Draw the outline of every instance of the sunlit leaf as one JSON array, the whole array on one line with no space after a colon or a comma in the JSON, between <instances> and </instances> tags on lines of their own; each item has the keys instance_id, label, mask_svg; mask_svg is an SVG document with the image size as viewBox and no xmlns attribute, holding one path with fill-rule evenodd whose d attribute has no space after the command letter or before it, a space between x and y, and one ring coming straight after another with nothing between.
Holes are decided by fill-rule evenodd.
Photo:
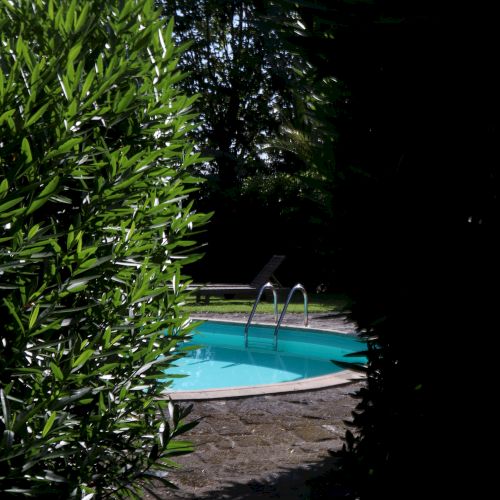
<instances>
[{"instance_id":1,"label":"sunlit leaf","mask_svg":"<svg viewBox=\"0 0 500 500\"><path fill-rule=\"evenodd\" d=\"M0 212L2 212L6 211L16 205L20 203L24 199L21 197L17 197L1 204L0 205Z\"/></svg>"},{"instance_id":2,"label":"sunlit leaf","mask_svg":"<svg viewBox=\"0 0 500 500\"><path fill-rule=\"evenodd\" d=\"M26 127L28 127L32 125L38 121L46 111L50 105L52 103L48 102L47 102L40 107L29 119L26 123ZM1 121L1 116L0 119Z\"/></svg>"},{"instance_id":3,"label":"sunlit leaf","mask_svg":"<svg viewBox=\"0 0 500 500\"><path fill-rule=\"evenodd\" d=\"M50 415L45 424L42 431L42 437L45 437L48 433L52 427L54 423L57 416L57 412L54 411L50 413Z\"/></svg>"},{"instance_id":4,"label":"sunlit leaf","mask_svg":"<svg viewBox=\"0 0 500 500\"><path fill-rule=\"evenodd\" d=\"M33 309L30 316L28 328L31 330L33 327L38 317L39 312L40 308L40 304L37 304Z\"/></svg>"},{"instance_id":5,"label":"sunlit leaf","mask_svg":"<svg viewBox=\"0 0 500 500\"><path fill-rule=\"evenodd\" d=\"M72 365L74 369L77 368L81 368L90 358L94 353L93 349L87 349L74 361Z\"/></svg>"},{"instance_id":6,"label":"sunlit leaf","mask_svg":"<svg viewBox=\"0 0 500 500\"><path fill-rule=\"evenodd\" d=\"M60 179L59 176L54 176L47 184L40 193L31 204L28 209L26 213L28 215L34 212L38 209L48 201L48 197L55 191L59 184Z\"/></svg>"},{"instance_id":7,"label":"sunlit leaf","mask_svg":"<svg viewBox=\"0 0 500 500\"><path fill-rule=\"evenodd\" d=\"M62 380L64 379L64 376L61 370L55 363L51 362L50 364L50 368L57 380Z\"/></svg>"}]
</instances>

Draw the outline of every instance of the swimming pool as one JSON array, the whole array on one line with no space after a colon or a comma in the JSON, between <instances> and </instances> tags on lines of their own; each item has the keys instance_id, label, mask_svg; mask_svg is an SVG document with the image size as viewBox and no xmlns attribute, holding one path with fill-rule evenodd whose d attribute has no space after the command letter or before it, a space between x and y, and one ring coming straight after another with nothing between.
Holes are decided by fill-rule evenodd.
<instances>
[{"instance_id":1,"label":"swimming pool","mask_svg":"<svg viewBox=\"0 0 500 500\"><path fill-rule=\"evenodd\" d=\"M364 345L358 338L351 335L307 329L281 327L279 332L278 351L273 350L273 326L259 325L252 325L249 330L248 348L244 348L244 324L213 321L207 321L196 328L195 335L185 346L200 345L200 349L189 351L186 356L175 362L175 366L166 371L167 375L188 375L173 379L173 384L167 389L171 395L188 393L193 397L203 397L253 394L296 390L302 386L308 388L313 385L327 386L345 382L346 376L357 378L354 374L336 365L332 361L342 361L365 362L365 357L359 356L345 358L346 355L364 350Z\"/></svg>"}]
</instances>

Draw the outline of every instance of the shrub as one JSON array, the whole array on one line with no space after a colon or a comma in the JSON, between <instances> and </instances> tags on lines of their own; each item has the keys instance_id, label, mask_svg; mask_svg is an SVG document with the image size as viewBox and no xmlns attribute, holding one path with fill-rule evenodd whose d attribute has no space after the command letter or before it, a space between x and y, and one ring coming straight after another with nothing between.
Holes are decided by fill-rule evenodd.
<instances>
[{"instance_id":1,"label":"shrub","mask_svg":"<svg viewBox=\"0 0 500 500\"><path fill-rule=\"evenodd\" d=\"M174 455L190 451L191 444L174 439L191 425L182 423L188 410L170 405L169 417L163 416L158 398L167 383L162 372L180 355L175 346L192 328L180 305L187 292L180 264L192 261L190 235L207 217L194 211L189 196L198 182L188 174L189 165L199 160L186 136L194 126L190 106L194 100L179 93L174 84L184 76L175 70L179 48L172 46L172 20L166 26L150 0L71 1L67 0L3 0L0 15L0 309L2 324L0 332L0 493L67 498L139 495L140 478L159 477L164 483Z\"/></svg>"}]
</instances>

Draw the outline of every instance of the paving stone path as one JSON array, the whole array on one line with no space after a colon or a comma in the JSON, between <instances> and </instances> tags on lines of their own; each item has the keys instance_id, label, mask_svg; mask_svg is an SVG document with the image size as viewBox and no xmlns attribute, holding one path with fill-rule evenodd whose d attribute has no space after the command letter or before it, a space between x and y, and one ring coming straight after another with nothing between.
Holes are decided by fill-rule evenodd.
<instances>
[{"instance_id":1,"label":"paving stone path","mask_svg":"<svg viewBox=\"0 0 500 500\"><path fill-rule=\"evenodd\" d=\"M346 420L350 419L356 400L351 396L362 387L363 382L354 382L346 385L312 391L195 402L189 419L201 418L201 423L189 432L188 438L196 444L196 452L177 459L182 468L172 474L170 480L179 486L179 490L171 490L157 485L154 489L154 495L144 497L166 499L248 499L267 498L300 499L312 498L308 480L323 474L333 466L335 461L328 450L339 450L342 446ZM319 327L318 321L330 321L330 329L337 321L336 330L352 331L352 325L346 325L343 319L338 317L324 318L312 318L312 327ZM300 317L290 318L290 325L294 321L301 321ZM266 319L260 316L259 322Z\"/></svg>"}]
</instances>

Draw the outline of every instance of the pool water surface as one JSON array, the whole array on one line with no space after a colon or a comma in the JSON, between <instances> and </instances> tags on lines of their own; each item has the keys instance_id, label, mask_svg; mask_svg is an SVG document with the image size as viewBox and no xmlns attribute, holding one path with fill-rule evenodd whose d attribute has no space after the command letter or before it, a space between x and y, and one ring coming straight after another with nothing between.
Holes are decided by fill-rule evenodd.
<instances>
[{"instance_id":1,"label":"pool water surface","mask_svg":"<svg viewBox=\"0 0 500 500\"><path fill-rule=\"evenodd\" d=\"M211 321L206 321L197 328L194 336L185 346L200 345L200 349L188 351L186 356L175 362L175 366L166 371L167 375L187 375L174 379L169 391L192 391L282 383L331 374L345 370L331 361L366 362L362 355L345 357L346 355L363 351L365 346L357 337L351 335L315 330L281 327L278 336L278 351L273 350L274 326L252 325L249 330L248 349L244 345L244 325L240 324Z\"/></svg>"}]
</instances>

